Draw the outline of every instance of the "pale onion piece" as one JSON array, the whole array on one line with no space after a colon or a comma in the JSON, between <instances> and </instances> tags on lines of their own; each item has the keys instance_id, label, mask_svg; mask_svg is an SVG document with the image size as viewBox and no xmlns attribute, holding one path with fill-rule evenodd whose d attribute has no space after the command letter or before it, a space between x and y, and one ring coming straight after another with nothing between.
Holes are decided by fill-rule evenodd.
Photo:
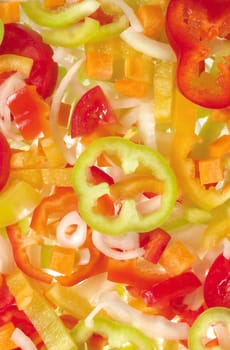
<instances>
[{"instance_id":1,"label":"pale onion piece","mask_svg":"<svg viewBox=\"0 0 230 350\"><path fill-rule=\"evenodd\" d=\"M74 64L72 66L61 81L53 96L53 99L51 104L50 117L50 127L52 135L55 141L62 152L67 162L72 165L75 163L76 159L75 150L74 152L72 148L68 149L66 144L64 140L64 134L59 130L58 123L58 115L62 99L65 91L71 82L77 72L81 66L85 58L80 59Z\"/></svg>"},{"instance_id":2,"label":"pale onion piece","mask_svg":"<svg viewBox=\"0 0 230 350\"><path fill-rule=\"evenodd\" d=\"M144 252L144 248L137 248L132 250L126 251L118 251L108 246L106 242L104 240L104 235L96 231L92 231L92 239L93 243L97 249L105 255L114 259L119 260L126 260L135 258L143 256Z\"/></svg>"},{"instance_id":3,"label":"pale onion piece","mask_svg":"<svg viewBox=\"0 0 230 350\"><path fill-rule=\"evenodd\" d=\"M0 234L0 273L5 274L9 274L13 272L16 267L14 260L13 254L12 250L11 245L8 239L4 238L2 234Z\"/></svg>"},{"instance_id":4,"label":"pale onion piece","mask_svg":"<svg viewBox=\"0 0 230 350\"><path fill-rule=\"evenodd\" d=\"M163 338L167 340L171 340L186 339L188 335L189 327L186 323L178 323L171 321L167 319L163 316L146 314L142 312L127 304L125 301L121 300L117 293L112 291L103 293L97 305L97 310L103 309L115 320L119 322L131 325L137 328L143 332L147 336L152 339ZM90 315L88 315L89 319L90 323Z\"/></svg>"},{"instance_id":5,"label":"pale onion piece","mask_svg":"<svg viewBox=\"0 0 230 350\"><path fill-rule=\"evenodd\" d=\"M87 248L84 248L80 249L78 253L79 253L79 258L78 265L85 265L89 263L91 255L90 252L91 251Z\"/></svg>"},{"instance_id":6,"label":"pale onion piece","mask_svg":"<svg viewBox=\"0 0 230 350\"><path fill-rule=\"evenodd\" d=\"M229 240L226 238L224 238L223 243L223 255L226 259L230 259L230 240Z\"/></svg>"},{"instance_id":7,"label":"pale onion piece","mask_svg":"<svg viewBox=\"0 0 230 350\"><path fill-rule=\"evenodd\" d=\"M132 28L137 32L141 32L143 31L143 27L135 13L133 9L126 3L122 0L109 0L112 2L122 9L122 10L128 19Z\"/></svg>"},{"instance_id":8,"label":"pale onion piece","mask_svg":"<svg viewBox=\"0 0 230 350\"><path fill-rule=\"evenodd\" d=\"M9 108L7 104L7 101L8 97L24 86L25 86L25 83L21 74L17 72L4 81L0 86L0 129L3 134L8 138L10 138L13 140L18 141L22 140L22 136L19 133L15 123L11 119L11 113Z\"/></svg>"},{"instance_id":9,"label":"pale onion piece","mask_svg":"<svg viewBox=\"0 0 230 350\"><path fill-rule=\"evenodd\" d=\"M59 244L65 247L74 248L80 247L85 241L86 240L87 230L87 226L83 219L82 219L76 211L72 211L65 215L61 220L57 226L56 231L56 238ZM66 233L67 229L72 225L76 225L76 228L74 232L70 234Z\"/></svg>"},{"instance_id":10,"label":"pale onion piece","mask_svg":"<svg viewBox=\"0 0 230 350\"><path fill-rule=\"evenodd\" d=\"M144 54L153 58L162 60L171 61L176 61L176 57L174 52L170 46L166 43L160 42L150 38L141 33L134 31L132 27L129 27L129 28L123 31L120 35L121 38L130 46L136 50Z\"/></svg>"},{"instance_id":11,"label":"pale onion piece","mask_svg":"<svg viewBox=\"0 0 230 350\"><path fill-rule=\"evenodd\" d=\"M130 232L122 236L115 236L103 235L103 239L106 244L111 248L116 248L125 251L133 250L139 248L139 237L138 233L134 232Z\"/></svg>"},{"instance_id":12,"label":"pale onion piece","mask_svg":"<svg viewBox=\"0 0 230 350\"><path fill-rule=\"evenodd\" d=\"M149 198L145 197L145 199L142 199L141 200L137 202L137 209L139 213L144 214L148 214L152 212L156 211L160 209L161 205L162 196L160 195L156 195L155 197ZM140 197L142 198L142 196Z\"/></svg>"},{"instance_id":13,"label":"pale onion piece","mask_svg":"<svg viewBox=\"0 0 230 350\"><path fill-rule=\"evenodd\" d=\"M23 350L37 350L37 348L32 341L21 329L17 328L16 327L11 336L11 340L19 347Z\"/></svg>"},{"instance_id":14,"label":"pale onion piece","mask_svg":"<svg viewBox=\"0 0 230 350\"><path fill-rule=\"evenodd\" d=\"M220 349L225 350L229 350L230 338L230 336L227 328L223 323L222 324L220 319L220 323L218 323L213 326L215 334L216 334L220 347Z\"/></svg>"},{"instance_id":15,"label":"pale onion piece","mask_svg":"<svg viewBox=\"0 0 230 350\"><path fill-rule=\"evenodd\" d=\"M196 288L196 290L191 293L187 294L183 300L183 303L189 306L188 307L188 308L195 311L196 310L197 310L202 306L203 302L203 286Z\"/></svg>"}]
</instances>

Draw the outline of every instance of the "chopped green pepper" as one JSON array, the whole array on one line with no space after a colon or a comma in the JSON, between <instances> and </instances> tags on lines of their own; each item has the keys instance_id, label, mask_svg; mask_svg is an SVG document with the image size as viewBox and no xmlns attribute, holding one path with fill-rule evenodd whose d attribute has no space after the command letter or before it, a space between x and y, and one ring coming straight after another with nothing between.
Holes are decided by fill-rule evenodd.
<instances>
[{"instance_id":1,"label":"chopped green pepper","mask_svg":"<svg viewBox=\"0 0 230 350\"><path fill-rule=\"evenodd\" d=\"M19 310L23 310L38 332L46 346L47 350L77 350L78 348L69 332L65 327L60 318L56 314L53 308L48 302L33 286L30 281L20 270L16 270L15 272L7 277L7 284L12 294L15 298Z\"/></svg>"},{"instance_id":2,"label":"chopped green pepper","mask_svg":"<svg viewBox=\"0 0 230 350\"><path fill-rule=\"evenodd\" d=\"M95 317L92 322L92 326L87 325L85 321L81 320L71 331L71 334L79 346L87 341L92 334L95 333L107 338L109 345L113 348L121 348L123 344L129 342L136 345L137 349L156 350L156 344L147 337L140 331L132 326L121 324L117 322L104 318L100 317Z\"/></svg>"},{"instance_id":3,"label":"chopped green pepper","mask_svg":"<svg viewBox=\"0 0 230 350\"><path fill-rule=\"evenodd\" d=\"M142 232L151 230L157 227L164 222L169 215L174 205L176 198L176 180L174 175L166 160L156 151L144 145L139 145L121 137L112 136L98 139L92 143L80 156L76 162L73 171L73 186L78 195L80 213L89 226L96 230L109 235L118 235L134 231ZM120 211L115 216L108 216L101 214L94 209L98 199L106 194L112 197L111 191L112 186L105 182L95 185L87 181L87 171L96 161L101 154L106 154L106 156L118 159L121 168L125 175L130 178L130 175L138 175L138 172L146 171L151 176L157 180L161 181L163 185L163 192L161 195L161 200L160 207L147 213L141 213L137 208L137 204L133 197L126 196L123 201ZM145 191L145 178L143 175L143 191Z\"/></svg>"},{"instance_id":4,"label":"chopped green pepper","mask_svg":"<svg viewBox=\"0 0 230 350\"><path fill-rule=\"evenodd\" d=\"M202 338L205 337L208 328L217 324L221 324L225 326L230 333L230 311L228 308L220 307L214 307L208 309L198 316L198 317L193 324L190 330L188 340L189 350L203 350L208 349L202 343ZM220 350L223 348L220 346L216 346L211 348L216 350Z\"/></svg>"},{"instance_id":5,"label":"chopped green pepper","mask_svg":"<svg viewBox=\"0 0 230 350\"><path fill-rule=\"evenodd\" d=\"M42 26L53 28L62 28L67 26L78 22L82 20L87 16L91 14L96 11L99 6L99 2L92 0L86 0L80 3L72 4L72 6L59 8L58 10L53 10L45 9L40 1L36 0L34 1L29 1L21 2L22 9L28 17L36 23Z\"/></svg>"}]
</instances>

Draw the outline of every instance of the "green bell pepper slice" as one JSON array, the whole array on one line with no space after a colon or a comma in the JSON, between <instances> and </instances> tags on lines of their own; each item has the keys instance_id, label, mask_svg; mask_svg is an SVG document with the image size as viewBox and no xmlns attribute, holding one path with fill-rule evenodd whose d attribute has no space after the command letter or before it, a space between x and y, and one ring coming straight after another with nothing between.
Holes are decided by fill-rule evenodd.
<instances>
[{"instance_id":1,"label":"green bell pepper slice","mask_svg":"<svg viewBox=\"0 0 230 350\"><path fill-rule=\"evenodd\" d=\"M177 190L175 177L173 172L164 157L156 151L146 146L138 144L118 136L111 136L98 139L90 144L84 152L80 155L75 164L73 170L73 186L78 196L78 205L80 214L89 226L102 233L110 235L119 235L131 232L146 232L160 226L166 219L172 211L176 198ZM104 153L109 157L119 159L120 166L125 175L134 175L141 171L147 171L149 175L163 182L163 192L161 195L161 203L160 208L149 213L145 214L139 212L136 207L135 199L131 198L125 198L121 209L117 215L110 216L102 215L94 210L97 199L106 194L111 195L109 184L105 182L95 185L87 181L87 171L96 161L99 156Z\"/></svg>"},{"instance_id":2,"label":"green bell pepper slice","mask_svg":"<svg viewBox=\"0 0 230 350\"><path fill-rule=\"evenodd\" d=\"M153 350L157 350L156 344L137 329L131 326L123 324L101 317L95 317L92 322L92 326L88 326L84 320L82 320L71 330L71 334L76 342L78 346L84 344L89 338L89 337L95 333L107 338L108 340L108 344L113 348L122 348L122 344L129 342L135 345L137 349Z\"/></svg>"},{"instance_id":3,"label":"green bell pepper slice","mask_svg":"<svg viewBox=\"0 0 230 350\"><path fill-rule=\"evenodd\" d=\"M48 350L77 350L78 348L69 332L55 312L52 306L48 302L35 288L30 281L20 270L16 270L15 272L7 277L7 284L11 293L15 298L19 310L23 310L41 337Z\"/></svg>"},{"instance_id":4,"label":"green bell pepper slice","mask_svg":"<svg viewBox=\"0 0 230 350\"><path fill-rule=\"evenodd\" d=\"M208 349L202 343L202 337L204 337L209 327L219 323L223 324L227 329L230 335L230 311L228 308L220 307L214 307L208 309L198 316L198 317L193 324L190 330L188 338L188 346L189 350L203 350ZM212 350L220 350L223 348L220 346L212 347Z\"/></svg>"},{"instance_id":5,"label":"green bell pepper slice","mask_svg":"<svg viewBox=\"0 0 230 350\"><path fill-rule=\"evenodd\" d=\"M3 227L11 225L21 220L29 215L35 208L40 202L42 198L41 194L29 184L23 181L16 181L11 184L5 189L1 192L0 197L0 227Z\"/></svg>"},{"instance_id":6,"label":"green bell pepper slice","mask_svg":"<svg viewBox=\"0 0 230 350\"><path fill-rule=\"evenodd\" d=\"M2 41L4 36L4 25L2 20L0 18L0 45Z\"/></svg>"},{"instance_id":7,"label":"green bell pepper slice","mask_svg":"<svg viewBox=\"0 0 230 350\"><path fill-rule=\"evenodd\" d=\"M95 32L97 32L100 25L98 21L88 17L86 17L83 23L78 23L75 25L66 28L54 30L40 30L44 41L49 44L55 46L59 46L69 48L76 47L84 44L88 42L95 36Z\"/></svg>"},{"instance_id":8,"label":"green bell pepper slice","mask_svg":"<svg viewBox=\"0 0 230 350\"><path fill-rule=\"evenodd\" d=\"M59 8L58 10L51 10L44 8L41 2L37 0L32 0L34 1L29 1L21 2L21 6L24 12L32 21L41 26L52 28L63 28L67 26L78 22L82 20L87 16L88 16L97 10L100 5L97 1L91 0L86 0L79 3L73 4L72 6Z\"/></svg>"}]
</instances>

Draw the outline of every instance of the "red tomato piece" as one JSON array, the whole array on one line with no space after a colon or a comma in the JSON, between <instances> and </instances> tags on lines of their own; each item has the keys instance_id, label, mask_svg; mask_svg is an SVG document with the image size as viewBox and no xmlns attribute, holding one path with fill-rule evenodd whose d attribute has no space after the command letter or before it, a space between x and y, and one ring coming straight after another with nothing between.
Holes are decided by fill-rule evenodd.
<instances>
[{"instance_id":1,"label":"red tomato piece","mask_svg":"<svg viewBox=\"0 0 230 350\"><path fill-rule=\"evenodd\" d=\"M29 78L27 79L27 83L31 85L35 85L39 94L44 98L45 98L51 95L55 87L57 79L57 65L54 61L52 57L53 55L53 51L51 47L43 42L40 34L33 30L21 24L13 23L5 24L4 29L4 37L2 42L0 46L0 54L14 54L32 58L34 62L32 68Z\"/></svg>"},{"instance_id":2,"label":"red tomato piece","mask_svg":"<svg viewBox=\"0 0 230 350\"><path fill-rule=\"evenodd\" d=\"M71 126L71 138L84 135L89 134L95 130L99 124L109 124L116 123L117 119L114 112L111 107L103 91L99 86L95 86L84 94L77 103L75 107L72 115Z\"/></svg>"},{"instance_id":3,"label":"red tomato piece","mask_svg":"<svg viewBox=\"0 0 230 350\"><path fill-rule=\"evenodd\" d=\"M0 191L6 184L9 176L10 170L10 158L11 156L10 147L4 135L0 133Z\"/></svg>"},{"instance_id":4,"label":"red tomato piece","mask_svg":"<svg viewBox=\"0 0 230 350\"><path fill-rule=\"evenodd\" d=\"M229 308L230 306L230 259L225 258L221 253L215 260L211 266L205 280L204 285L204 298L206 303L208 307L212 307L221 306Z\"/></svg>"}]
</instances>

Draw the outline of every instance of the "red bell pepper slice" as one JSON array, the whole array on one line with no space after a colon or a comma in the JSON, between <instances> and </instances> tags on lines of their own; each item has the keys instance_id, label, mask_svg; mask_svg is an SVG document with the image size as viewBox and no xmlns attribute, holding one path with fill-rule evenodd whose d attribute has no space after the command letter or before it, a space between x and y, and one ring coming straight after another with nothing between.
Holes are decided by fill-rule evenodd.
<instances>
[{"instance_id":1,"label":"red bell pepper slice","mask_svg":"<svg viewBox=\"0 0 230 350\"><path fill-rule=\"evenodd\" d=\"M153 306L159 304L165 304L170 303L174 300L185 296L193 291L199 287L201 283L197 276L193 272L189 271L176 276L170 278L157 284L155 284L151 287L142 292L142 296L147 306Z\"/></svg>"},{"instance_id":2,"label":"red bell pepper slice","mask_svg":"<svg viewBox=\"0 0 230 350\"><path fill-rule=\"evenodd\" d=\"M0 189L1 191L6 184L9 177L10 169L10 162L11 154L10 147L7 140L3 134L1 132L0 135Z\"/></svg>"},{"instance_id":3,"label":"red bell pepper slice","mask_svg":"<svg viewBox=\"0 0 230 350\"><path fill-rule=\"evenodd\" d=\"M140 245L144 247L145 251L144 255L143 257L147 260L155 264L158 263L159 260L163 252L171 238L171 237L167 232L160 228L156 229L146 233L141 233L140 236Z\"/></svg>"},{"instance_id":4,"label":"red bell pepper slice","mask_svg":"<svg viewBox=\"0 0 230 350\"><path fill-rule=\"evenodd\" d=\"M37 280L47 283L51 283L53 278L53 277L40 269L32 265L26 252L26 250L24 246L23 245L23 237L21 233L20 229L17 224L13 224L15 225L8 226L7 229L8 238L9 238L12 248L15 262L19 269L20 269L27 275Z\"/></svg>"},{"instance_id":5,"label":"red bell pepper slice","mask_svg":"<svg viewBox=\"0 0 230 350\"><path fill-rule=\"evenodd\" d=\"M223 108L229 106L230 102L230 55L226 53L222 55L217 63L218 72L215 74L204 70L204 62L206 58L213 58L211 50L214 42L218 40L229 40L230 30L230 22L229 18L230 8L230 4L229 0L202 0L198 1L194 0L171 0L167 8L166 21L166 30L170 44L176 52L178 64L177 69L177 79L178 87L185 96L192 101L202 106L209 108Z\"/></svg>"},{"instance_id":6,"label":"red bell pepper slice","mask_svg":"<svg viewBox=\"0 0 230 350\"><path fill-rule=\"evenodd\" d=\"M15 303L14 297L11 294L6 283L5 278L3 275L1 282L0 289L0 314L4 313L7 308L11 305Z\"/></svg>"},{"instance_id":7,"label":"red bell pepper slice","mask_svg":"<svg viewBox=\"0 0 230 350\"><path fill-rule=\"evenodd\" d=\"M54 61L52 57L53 55L53 51L50 46L44 43L40 34L28 27L21 24L15 23L10 23L4 25L4 35L3 40L0 46L0 54L14 54L32 58L34 62L32 68L29 78L27 79L27 83L31 85L35 85L39 94L44 98L51 96L55 87L57 80L57 65Z\"/></svg>"},{"instance_id":8,"label":"red bell pepper slice","mask_svg":"<svg viewBox=\"0 0 230 350\"><path fill-rule=\"evenodd\" d=\"M230 259L225 258L221 253L214 261L211 266L206 277L204 284L204 298L206 303L208 307L213 307L220 306L230 308Z\"/></svg>"},{"instance_id":9,"label":"red bell pepper slice","mask_svg":"<svg viewBox=\"0 0 230 350\"><path fill-rule=\"evenodd\" d=\"M43 100L37 92L36 87L27 85L16 91L16 92L8 97L7 103L15 121L18 128L19 128L20 132L25 140L32 140L36 138L40 135L46 135L48 131L48 121L50 109L49 105Z\"/></svg>"},{"instance_id":10,"label":"red bell pepper slice","mask_svg":"<svg viewBox=\"0 0 230 350\"><path fill-rule=\"evenodd\" d=\"M96 129L98 125L103 124L108 124L117 123L117 119L114 112L107 99L103 91L99 86L95 86L84 94L77 103L73 111L71 122L71 137L73 138L79 136L90 134L92 132Z\"/></svg>"}]
</instances>

